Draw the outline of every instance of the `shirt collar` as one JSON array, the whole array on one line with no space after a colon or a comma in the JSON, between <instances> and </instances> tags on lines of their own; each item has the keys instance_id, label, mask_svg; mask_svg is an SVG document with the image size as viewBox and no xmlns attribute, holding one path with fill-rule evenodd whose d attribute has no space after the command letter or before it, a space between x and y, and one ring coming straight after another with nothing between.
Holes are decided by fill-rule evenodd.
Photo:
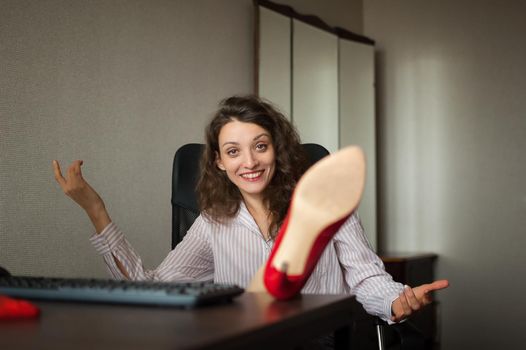
<instances>
[{"instance_id":1,"label":"shirt collar","mask_svg":"<svg viewBox=\"0 0 526 350\"><path fill-rule=\"evenodd\" d=\"M245 205L244 201L241 201L238 213L236 217L235 222L255 232L259 235L261 235L261 232L257 224Z\"/></svg>"}]
</instances>

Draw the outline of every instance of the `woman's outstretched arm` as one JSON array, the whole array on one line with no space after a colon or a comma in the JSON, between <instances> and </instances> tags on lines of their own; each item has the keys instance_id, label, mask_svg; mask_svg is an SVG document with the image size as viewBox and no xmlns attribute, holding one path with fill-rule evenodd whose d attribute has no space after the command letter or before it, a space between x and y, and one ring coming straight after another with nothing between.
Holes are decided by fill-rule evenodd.
<instances>
[{"instance_id":1,"label":"woman's outstretched arm","mask_svg":"<svg viewBox=\"0 0 526 350\"><path fill-rule=\"evenodd\" d=\"M104 203L102 199L94 189L83 179L81 168L83 161L79 160L74 161L68 168L66 178L62 174L59 162L53 159L53 165L54 175L56 180L66 195L68 196L84 209L96 230L98 235L111 223L111 219L107 211ZM121 262L114 257L115 262L123 275L129 279L129 276Z\"/></svg>"},{"instance_id":2,"label":"woman's outstretched arm","mask_svg":"<svg viewBox=\"0 0 526 350\"><path fill-rule=\"evenodd\" d=\"M183 241L165 259L156 269L152 270L145 269L140 257L126 239L120 230L111 220L102 199L83 177L81 171L82 161L78 160L73 162L63 176L58 162L53 160L53 166L55 177L65 194L85 210L94 226L97 233L90 239L96 249L103 257L113 277L118 279L123 278L134 280L189 281L197 280L201 281L213 279L213 256L208 239L209 226L200 216L196 221Z\"/></svg>"}]
</instances>

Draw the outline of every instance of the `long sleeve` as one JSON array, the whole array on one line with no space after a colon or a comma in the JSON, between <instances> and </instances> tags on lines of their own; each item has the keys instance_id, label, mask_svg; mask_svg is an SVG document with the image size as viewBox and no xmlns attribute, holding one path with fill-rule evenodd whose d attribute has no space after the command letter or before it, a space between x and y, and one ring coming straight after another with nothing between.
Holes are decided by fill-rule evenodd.
<instances>
[{"instance_id":1,"label":"long sleeve","mask_svg":"<svg viewBox=\"0 0 526 350\"><path fill-rule=\"evenodd\" d=\"M387 321L391 318L391 304L399 295L403 289L403 285L393 281L392 277L386 272L382 261L371 248L367 239L360 221L357 215L353 214L344 224L334 238L337 254L344 273L344 277L352 292L368 313L378 316Z\"/></svg>"},{"instance_id":2,"label":"long sleeve","mask_svg":"<svg viewBox=\"0 0 526 350\"><path fill-rule=\"evenodd\" d=\"M114 223L110 223L102 232L91 237L90 240L99 254L103 257L111 275L117 279L127 279L117 266L116 259L120 262L131 280L187 281L199 281L212 280L214 272L213 261L213 254L210 245L205 221L199 217L189 231L182 242L170 252L160 265L156 269L148 270L143 265L142 260L121 231Z\"/></svg>"}]
</instances>

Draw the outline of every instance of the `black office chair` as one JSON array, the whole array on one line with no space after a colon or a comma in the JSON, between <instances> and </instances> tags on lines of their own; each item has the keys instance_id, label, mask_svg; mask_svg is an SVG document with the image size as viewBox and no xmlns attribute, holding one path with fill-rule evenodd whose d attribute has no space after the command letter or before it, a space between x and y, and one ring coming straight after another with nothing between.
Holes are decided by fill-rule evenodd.
<instances>
[{"instance_id":1,"label":"black office chair","mask_svg":"<svg viewBox=\"0 0 526 350\"><path fill-rule=\"evenodd\" d=\"M204 150L204 144L191 143L181 146L175 154L173 162L172 179L172 194L171 198L172 210L172 249L181 241L195 220L199 215L199 207L197 201L197 197L196 188L199 175L199 164L201 156Z\"/></svg>"},{"instance_id":2,"label":"black office chair","mask_svg":"<svg viewBox=\"0 0 526 350\"><path fill-rule=\"evenodd\" d=\"M200 170L199 169L200 158L204 150L204 144L191 143L181 146L175 154L173 163L172 180L172 195L171 199L172 209L172 249L181 241L195 220L200 214L197 200L196 187ZM418 340L420 338L409 335L405 330L408 326L396 327L387 327L385 322L376 318L376 341L380 350L389 349L422 349ZM309 158L311 165L329 154L329 151L322 146L317 144L307 143L303 146ZM414 339L417 339L416 344Z\"/></svg>"}]
</instances>

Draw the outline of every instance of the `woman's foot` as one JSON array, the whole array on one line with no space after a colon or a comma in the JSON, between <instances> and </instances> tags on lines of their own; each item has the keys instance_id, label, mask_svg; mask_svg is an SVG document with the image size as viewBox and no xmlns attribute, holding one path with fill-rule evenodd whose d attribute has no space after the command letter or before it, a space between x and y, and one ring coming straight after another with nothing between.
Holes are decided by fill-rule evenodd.
<instances>
[{"instance_id":1,"label":"woman's foot","mask_svg":"<svg viewBox=\"0 0 526 350\"><path fill-rule=\"evenodd\" d=\"M358 206L365 185L365 161L363 151L358 147L352 146L343 149L321 160L312 166L302 177L298 183L293 194L289 211L277 236L275 244L265 268L264 277L264 284L269 293L278 299L288 299L299 293L311 274L316 264L327 244L345 221Z\"/></svg>"}]
</instances>

